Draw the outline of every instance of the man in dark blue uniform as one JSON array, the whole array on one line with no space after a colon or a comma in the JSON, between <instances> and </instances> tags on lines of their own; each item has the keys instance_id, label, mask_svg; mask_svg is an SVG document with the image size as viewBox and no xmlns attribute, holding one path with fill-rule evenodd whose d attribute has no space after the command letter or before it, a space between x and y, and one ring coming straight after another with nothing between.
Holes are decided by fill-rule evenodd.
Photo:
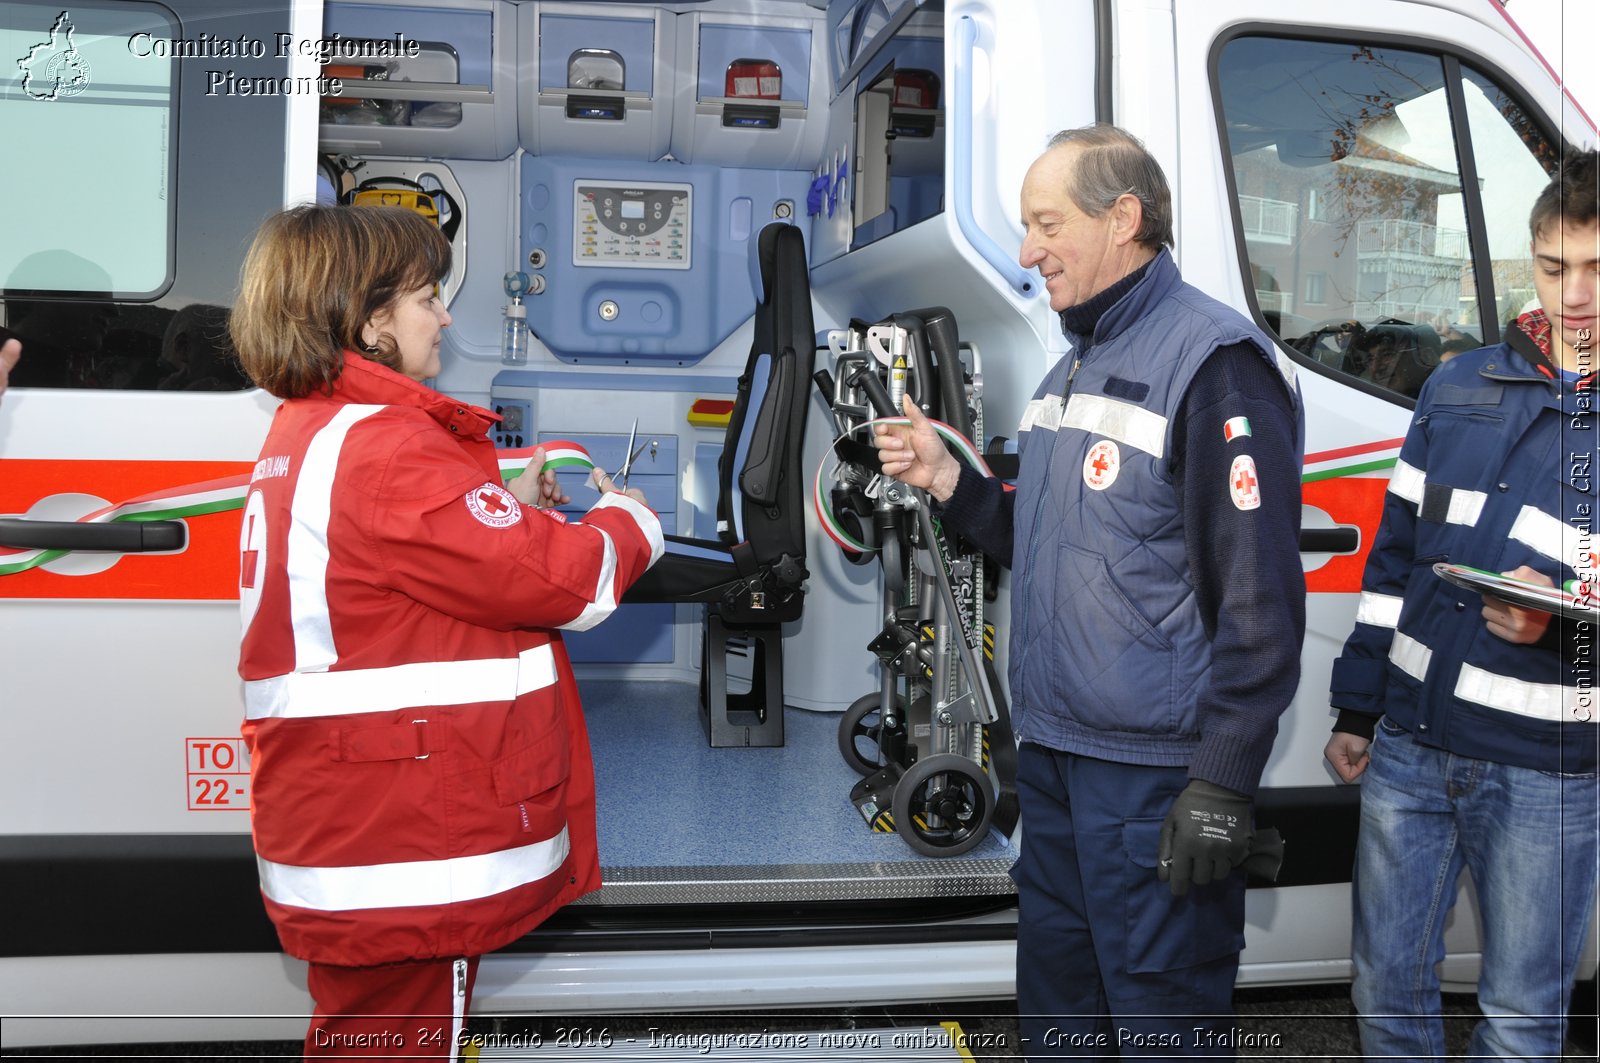
<instances>
[{"instance_id":1,"label":"man in dark blue uniform","mask_svg":"<svg viewBox=\"0 0 1600 1063\"><path fill-rule=\"evenodd\" d=\"M1237 869L1250 850L1253 799L1283 711L1296 690L1304 625L1304 582L1298 551L1302 414L1292 368L1253 323L1183 282L1172 258L1171 197L1162 169L1135 138L1114 126L1094 126L1059 133L1027 173L1022 192L1023 266L1038 269L1073 349L1048 374L1021 418L1019 479L1013 492L957 463L911 403L909 426L882 428L876 440L886 474L928 489L950 524L1014 571L1009 672L1013 715L1020 741L1018 789L1024 827L1022 855L1013 872L1019 890L1018 1003L1028 1056L1229 1056L1233 1042L1232 991L1243 941L1245 875Z\"/></svg>"}]
</instances>

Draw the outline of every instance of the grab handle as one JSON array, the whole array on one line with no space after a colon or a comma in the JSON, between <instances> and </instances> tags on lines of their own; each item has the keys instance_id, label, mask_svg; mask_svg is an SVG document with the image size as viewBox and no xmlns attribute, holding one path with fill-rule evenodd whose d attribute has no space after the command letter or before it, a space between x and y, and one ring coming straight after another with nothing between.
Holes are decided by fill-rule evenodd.
<instances>
[{"instance_id":1,"label":"grab handle","mask_svg":"<svg viewBox=\"0 0 1600 1063\"><path fill-rule=\"evenodd\" d=\"M973 67L978 35L978 26L970 15L962 15L955 26L959 46L954 67L955 110L953 126L955 167L953 196L958 227L971 245L1008 284L1020 296L1032 298L1038 290L1031 275L1015 259L1005 253L977 223L972 210L972 183L973 161L972 140L975 117L973 110Z\"/></svg>"}]
</instances>

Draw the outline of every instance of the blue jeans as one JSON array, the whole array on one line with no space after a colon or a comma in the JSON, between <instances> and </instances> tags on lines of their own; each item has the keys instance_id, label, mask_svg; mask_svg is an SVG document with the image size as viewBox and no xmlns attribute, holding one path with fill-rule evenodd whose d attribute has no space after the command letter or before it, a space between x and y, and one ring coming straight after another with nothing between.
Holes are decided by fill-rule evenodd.
<instances>
[{"instance_id":1,"label":"blue jeans","mask_svg":"<svg viewBox=\"0 0 1600 1063\"><path fill-rule=\"evenodd\" d=\"M1354 883L1354 998L1364 1054L1389 1060L1436 1058L1446 1054L1437 965L1445 956L1444 933L1463 866L1472 874L1482 919L1483 950L1477 1002L1485 1018L1473 1029L1469 1055L1553 1060L1561 1055L1565 1033L1565 1012L1596 893L1598 777L1561 775L1457 756L1421 744L1386 719L1380 719L1361 787L1361 818Z\"/></svg>"},{"instance_id":2,"label":"blue jeans","mask_svg":"<svg viewBox=\"0 0 1600 1063\"><path fill-rule=\"evenodd\" d=\"M1027 827L1020 858L1011 872L1019 894L1017 989L1021 1046L1030 1060L1057 1057L1086 1059L1207 1057L1231 1059L1235 1031L1231 998L1243 942L1245 875L1240 871L1176 898L1157 877L1158 834L1169 807L1188 781L1187 769L1120 764L1053 750L1026 741L1019 749L1017 789Z\"/></svg>"}]
</instances>

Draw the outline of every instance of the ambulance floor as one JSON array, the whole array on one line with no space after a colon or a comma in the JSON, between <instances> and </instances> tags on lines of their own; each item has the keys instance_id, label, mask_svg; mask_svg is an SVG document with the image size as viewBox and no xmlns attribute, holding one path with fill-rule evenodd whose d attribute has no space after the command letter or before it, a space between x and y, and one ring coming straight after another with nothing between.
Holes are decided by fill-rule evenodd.
<instances>
[{"instance_id":1,"label":"ambulance floor","mask_svg":"<svg viewBox=\"0 0 1600 1063\"><path fill-rule=\"evenodd\" d=\"M629 868L673 868L685 870L748 868L770 879L775 865L798 877L815 873L820 865L896 865L909 875L927 874L937 867L942 877L978 868L986 878L1003 880L1015 852L994 830L962 858L937 858L920 855L895 833L874 833L848 797L860 776L844 762L837 743L838 714L786 709L783 747L711 748L700 720L697 686L681 683L579 679L597 774L600 861L611 883ZM992 884L988 892L1008 892L1009 880Z\"/></svg>"}]
</instances>

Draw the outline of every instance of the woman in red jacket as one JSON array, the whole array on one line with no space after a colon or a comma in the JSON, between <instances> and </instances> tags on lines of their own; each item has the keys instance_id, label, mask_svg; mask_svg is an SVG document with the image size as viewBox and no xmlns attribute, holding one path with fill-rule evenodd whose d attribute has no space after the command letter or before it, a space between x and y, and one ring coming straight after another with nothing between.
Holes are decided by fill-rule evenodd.
<instances>
[{"instance_id":1,"label":"woman in red jacket","mask_svg":"<svg viewBox=\"0 0 1600 1063\"><path fill-rule=\"evenodd\" d=\"M308 983L316 1008L306 1040L306 1055L452 1056L461 1033L479 955L514 941L567 902L598 887L592 766L578 694L559 630L589 628L609 614L622 594L663 552L660 523L637 491L620 492L596 469L602 498L579 522L540 503L561 500L552 475L502 483L488 429L496 417L422 385L438 372L441 330L451 322L435 291L450 262L450 245L426 218L398 207L298 207L267 220L247 257L230 328L244 368L253 381L282 400L254 472L241 528L241 658L253 786L252 825L264 901L286 951L309 962Z\"/></svg>"}]
</instances>

